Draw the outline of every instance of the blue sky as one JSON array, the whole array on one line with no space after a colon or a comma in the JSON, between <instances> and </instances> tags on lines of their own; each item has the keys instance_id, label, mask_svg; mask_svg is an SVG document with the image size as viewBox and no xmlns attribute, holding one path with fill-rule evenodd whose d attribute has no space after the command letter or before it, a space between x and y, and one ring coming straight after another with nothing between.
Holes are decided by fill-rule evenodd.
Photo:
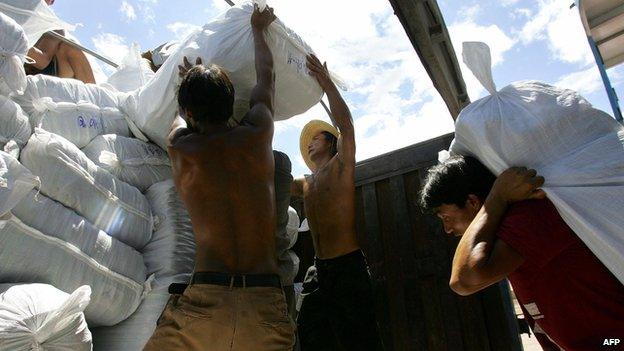
<instances>
[{"instance_id":1,"label":"blue sky","mask_svg":"<svg viewBox=\"0 0 624 351\"><path fill-rule=\"evenodd\" d=\"M352 110L356 126L357 158L361 160L390 151L452 131L453 122L441 99L433 87L388 1L378 0L317 0L313 2L296 0L275 0L270 3L279 17L309 43L321 58L327 60L329 67L349 83L349 90L343 94ZM486 0L476 1L438 0L457 54L461 56L461 41L485 41L492 49L494 79L499 89L515 80L536 79L578 91L597 107L612 114L607 98L588 46L576 8L570 9L571 0ZM157 0L97 1L57 0L52 8L62 20L79 25L73 34L85 45L119 62L132 42L137 42L143 50L151 49L168 40L181 39L190 31L207 22L229 7L224 0L185 1ZM301 175L307 171L298 150L298 137L301 127L312 118L327 118L322 108L318 105L305 114L277 124L274 147L284 151L292 158L294 175ZM472 101L485 95L485 91L462 63L462 72ZM624 65L608 70L619 97L624 97ZM113 71L103 65L98 79L103 79Z\"/></svg>"}]
</instances>

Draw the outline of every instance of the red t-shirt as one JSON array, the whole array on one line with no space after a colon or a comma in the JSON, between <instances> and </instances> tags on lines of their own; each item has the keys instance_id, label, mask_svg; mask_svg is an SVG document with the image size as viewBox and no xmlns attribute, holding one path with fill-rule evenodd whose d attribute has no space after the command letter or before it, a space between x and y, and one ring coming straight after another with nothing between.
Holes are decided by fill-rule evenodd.
<instances>
[{"instance_id":1,"label":"red t-shirt","mask_svg":"<svg viewBox=\"0 0 624 351\"><path fill-rule=\"evenodd\" d=\"M551 340L564 350L568 351L609 350L624 350L624 287L595 256L565 223L552 203L547 200L530 200L513 204L508 210L497 233L498 237L522 255L525 261L521 266L508 276L519 302ZM620 339L618 346L603 346L606 339Z\"/></svg>"}]
</instances>

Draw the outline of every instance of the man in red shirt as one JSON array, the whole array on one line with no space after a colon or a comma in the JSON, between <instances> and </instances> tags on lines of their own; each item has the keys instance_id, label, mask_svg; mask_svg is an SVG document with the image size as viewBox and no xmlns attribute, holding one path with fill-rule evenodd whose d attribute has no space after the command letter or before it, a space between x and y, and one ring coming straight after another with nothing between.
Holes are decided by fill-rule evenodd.
<instances>
[{"instance_id":1,"label":"man in red shirt","mask_svg":"<svg viewBox=\"0 0 624 351\"><path fill-rule=\"evenodd\" d=\"M445 232L461 237L453 260L450 287L460 295L470 295L506 278L510 281L528 319L535 320L535 327L546 334L552 343L566 351L603 349L606 340L615 339L624 340L624 287L607 269L566 224L540 188L544 181L535 171L524 168L512 168L504 172L497 178L475 158L455 156L429 170L420 200L422 207L433 211L442 220ZM624 348L624 342L608 349L617 350Z\"/></svg>"}]
</instances>

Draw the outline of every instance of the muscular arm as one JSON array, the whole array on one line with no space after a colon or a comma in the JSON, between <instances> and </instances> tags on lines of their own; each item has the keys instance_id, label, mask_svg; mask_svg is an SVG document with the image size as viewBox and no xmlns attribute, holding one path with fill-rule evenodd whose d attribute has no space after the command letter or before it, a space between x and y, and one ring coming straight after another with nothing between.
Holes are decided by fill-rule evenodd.
<instances>
[{"instance_id":1,"label":"muscular arm","mask_svg":"<svg viewBox=\"0 0 624 351\"><path fill-rule=\"evenodd\" d=\"M272 9L267 7L261 14L256 7L252 19L252 27L254 39L255 57L255 65L257 82L251 93L250 100L250 110L247 114L244 119L247 124L257 127L272 134L273 128L273 113L274 109L273 105L275 92L275 77L273 67L273 57L265 37L265 31L268 26L275 18Z\"/></svg>"},{"instance_id":2,"label":"muscular arm","mask_svg":"<svg viewBox=\"0 0 624 351\"><path fill-rule=\"evenodd\" d=\"M45 34L44 34L40 40L36 44L36 45L29 49L28 56L32 58L36 62L32 65L37 69L42 70L46 68L50 63L53 59L59 49L61 41L60 40Z\"/></svg>"},{"instance_id":3,"label":"muscular arm","mask_svg":"<svg viewBox=\"0 0 624 351\"><path fill-rule=\"evenodd\" d=\"M507 208L507 203L496 194L491 193L478 213L462 237L457 247L453 261L450 286L455 292L461 295L469 295L479 291L503 279L523 263L523 258L514 250L502 241L496 239L496 233Z\"/></svg>"},{"instance_id":4,"label":"muscular arm","mask_svg":"<svg viewBox=\"0 0 624 351\"><path fill-rule=\"evenodd\" d=\"M544 182L543 177L538 177L536 171L523 168L511 168L501 174L495 182L483 205L463 235L457 247L453 261L450 283L450 288L461 295L469 295L479 291L503 279L520 266L525 261L521 255L501 240L497 240L496 233L506 212L508 204L528 199L545 198L545 193L538 189Z\"/></svg>"},{"instance_id":5,"label":"muscular arm","mask_svg":"<svg viewBox=\"0 0 624 351\"><path fill-rule=\"evenodd\" d=\"M331 78L326 64L321 64L320 60L314 55L307 56L307 66L310 70L310 74L314 76L327 96L329 101L332 121L338 127L340 134L338 141L338 158L343 162L355 165L355 143L354 128L351 114L348 107Z\"/></svg>"}]
</instances>

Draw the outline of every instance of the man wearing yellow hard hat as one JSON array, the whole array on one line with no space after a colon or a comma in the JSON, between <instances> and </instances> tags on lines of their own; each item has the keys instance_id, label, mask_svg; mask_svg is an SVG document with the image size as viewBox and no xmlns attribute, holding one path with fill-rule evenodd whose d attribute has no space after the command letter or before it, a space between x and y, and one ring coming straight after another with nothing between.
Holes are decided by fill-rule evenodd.
<instances>
[{"instance_id":1,"label":"man wearing yellow hard hat","mask_svg":"<svg viewBox=\"0 0 624 351\"><path fill-rule=\"evenodd\" d=\"M303 293L305 295L298 319L298 329L302 351L313 350L383 350L374 313L372 289L366 261L357 239L355 229L355 146L354 129L349 109L331 79L326 64L322 64L315 55L309 55L307 65L310 73L318 82L328 97L332 118L338 129L326 122L318 120L311 121L303 128L300 139L301 155L313 173L293 182L292 195L303 197L305 209L315 248L315 265L309 268Z\"/></svg>"}]
</instances>

